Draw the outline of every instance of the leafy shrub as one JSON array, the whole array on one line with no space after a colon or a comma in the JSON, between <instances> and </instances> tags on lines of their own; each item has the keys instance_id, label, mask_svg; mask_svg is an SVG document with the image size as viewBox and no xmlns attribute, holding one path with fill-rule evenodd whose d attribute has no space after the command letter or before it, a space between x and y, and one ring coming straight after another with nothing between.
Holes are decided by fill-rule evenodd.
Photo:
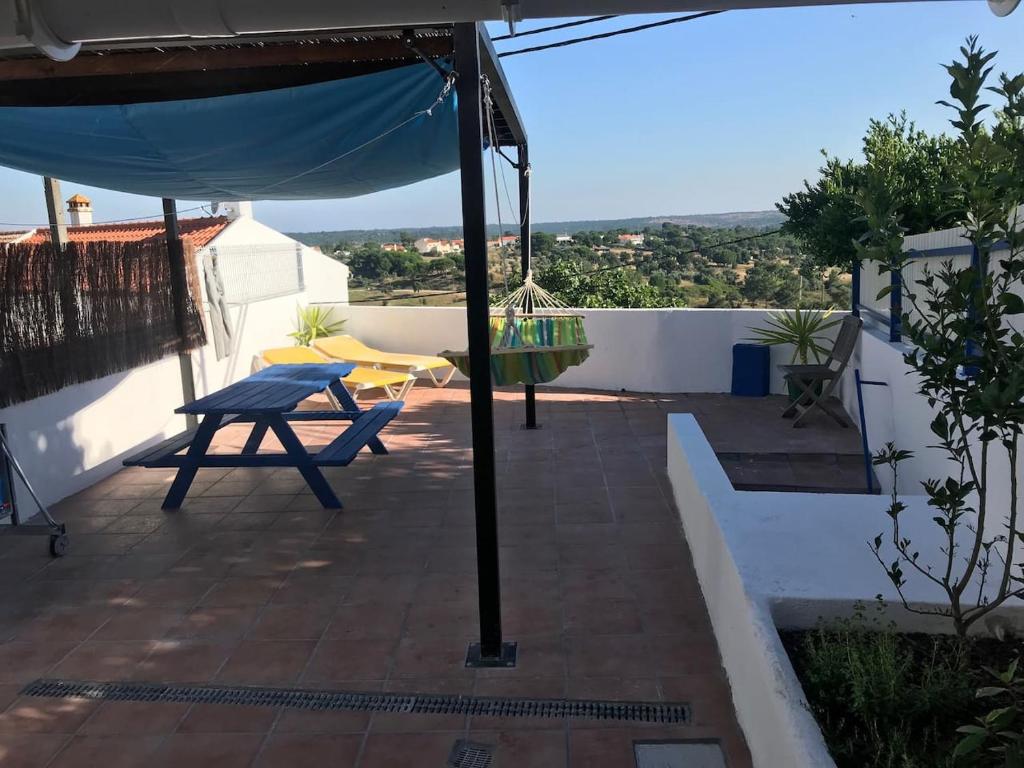
<instances>
[{"instance_id":1,"label":"leafy shrub","mask_svg":"<svg viewBox=\"0 0 1024 768\"><path fill-rule=\"evenodd\" d=\"M811 632L789 636L790 653L813 712L826 738L828 747L839 768L952 768L957 727L974 708L974 695L967 648L959 639L942 636L901 635L877 619L868 622L862 608L855 618L820 627Z\"/></svg>"},{"instance_id":2,"label":"leafy shrub","mask_svg":"<svg viewBox=\"0 0 1024 768\"><path fill-rule=\"evenodd\" d=\"M994 699L997 705L976 719L975 724L962 726L957 731L964 735L955 750L954 756L958 758L957 764L974 768L988 767L995 768L1024 768L1024 735L1020 731L1024 713L1024 680L1018 677L1019 658L1001 672L986 668L987 672L997 684L980 688L976 693L978 699Z\"/></svg>"}]
</instances>

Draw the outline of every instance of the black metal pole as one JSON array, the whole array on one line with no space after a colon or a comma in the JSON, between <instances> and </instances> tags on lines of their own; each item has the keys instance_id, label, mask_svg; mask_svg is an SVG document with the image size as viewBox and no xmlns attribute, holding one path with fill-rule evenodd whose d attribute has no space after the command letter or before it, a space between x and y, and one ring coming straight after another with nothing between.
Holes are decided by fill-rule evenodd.
<instances>
[{"instance_id":1,"label":"black metal pole","mask_svg":"<svg viewBox=\"0 0 1024 768\"><path fill-rule=\"evenodd\" d=\"M459 140L461 191L465 261L468 345L469 354L474 486L480 632L480 643L471 645L467 657L467 666L510 666L514 664L515 645L502 642L500 582L491 372L488 291L488 279L479 38L480 31L476 23L454 24L454 41Z\"/></svg>"},{"instance_id":2,"label":"black metal pole","mask_svg":"<svg viewBox=\"0 0 1024 768\"><path fill-rule=\"evenodd\" d=\"M524 280L531 269L532 255L530 197L530 170L527 143L520 143L518 147L519 201L519 208L521 220L520 235L521 265L522 276ZM524 428L530 430L537 429L535 386L528 383L525 387L525 421ZM532 313L534 309L532 302L528 297L525 309L526 313Z\"/></svg>"},{"instance_id":3,"label":"black metal pole","mask_svg":"<svg viewBox=\"0 0 1024 768\"><path fill-rule=\"evenodd\" d=\"M187 277L184 249L181 241L175 199L164 198L162 202L164 215L165 233L170 270L172 297L177 335L180 342L184 342L187 330L186 311ZM178 354L184 405L196 400L192 360L190 351L181 349ZM196 415L188 414L186 418L187 427L194 430L199 426Z\"/></svg>"}]
</instances>

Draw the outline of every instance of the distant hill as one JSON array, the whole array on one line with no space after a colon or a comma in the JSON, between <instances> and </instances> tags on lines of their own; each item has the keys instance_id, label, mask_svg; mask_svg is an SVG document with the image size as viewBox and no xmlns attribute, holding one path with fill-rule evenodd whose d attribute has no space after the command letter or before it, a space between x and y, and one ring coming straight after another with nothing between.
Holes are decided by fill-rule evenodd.
<instances>
[{"instance_id":1,"label":"distant hill","mask_svg":"<svg viewBox=\"0 0 1024 768\"><path fill-rule=\"evenodd\" d=\"M715 228L730 228L739 226L753 228L764 228L778 226L785 219L782 214L774 210L709 214L673 215L600 220L583 220L533 223L533 230L556 234L586 231L605 231L618 229L637 230L667 222L683 226L693 226ZM327 231L286 233L291 237L310 246L332 245L342 241L353 243L397 241L403 232L414 238L429 237L444 239L460 238L463 230L460 226L432 226L434 227ZM487 230L490 235L498 235L498 225L490 225Z\"/></svg>"}]
</instances>

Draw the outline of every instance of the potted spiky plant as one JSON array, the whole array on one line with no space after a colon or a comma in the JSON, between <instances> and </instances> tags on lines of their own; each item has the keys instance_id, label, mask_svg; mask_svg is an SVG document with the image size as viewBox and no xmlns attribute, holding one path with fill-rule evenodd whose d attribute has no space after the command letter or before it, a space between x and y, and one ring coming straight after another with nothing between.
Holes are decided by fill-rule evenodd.
<instances>
[{"instance_id":1,"label":"potted spiky plant","mask_svg":"<svg viewBox=\"0 0 1024 768\"><path fill-rule=\"evenodd\" d=\"M751 340L770 346L792 345L793 351L791 364L800 364L821 363L824 355L826 358L830 350L821 343L828 340L824 332L840 323L840 319L828 319L835 311L834 307L824 311L795 309L772 313L766 320L766 327L749 327L754 336ZM801 391L792 383L788 383L789 393L792 400L797 400Z\"/></svg>"},{"instance_id":2,"label":"potted spiky plant","mask_svg":"<svg viewBox=\"0 0 1024 768\"><path fill-rule=\"evenodd\" d=\"M296 330L288 335L295 340L296 346L308 346L313 340L335 334L343 328L345 320L332 320L333 308L311 305L304 308L297 306Z\"/></svg>"}]
</instances>

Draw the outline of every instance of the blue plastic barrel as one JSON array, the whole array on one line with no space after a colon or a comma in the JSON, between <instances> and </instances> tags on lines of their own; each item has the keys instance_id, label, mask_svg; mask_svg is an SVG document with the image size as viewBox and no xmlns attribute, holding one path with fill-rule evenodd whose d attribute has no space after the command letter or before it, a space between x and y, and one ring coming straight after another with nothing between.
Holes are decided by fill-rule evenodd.
<instances>
[{"instance_id":1,"label":"blue plastic barrel","mask_svg":"<svg viewBox=\"0 0 1024 768\"><path fill-rule=\"evenodd\" d=\"M731 393L736 396L761 397L768 395L770 390L770 347L760 344L740 343L733 346L732 386Z\"/></svg>"}]
</instances>

